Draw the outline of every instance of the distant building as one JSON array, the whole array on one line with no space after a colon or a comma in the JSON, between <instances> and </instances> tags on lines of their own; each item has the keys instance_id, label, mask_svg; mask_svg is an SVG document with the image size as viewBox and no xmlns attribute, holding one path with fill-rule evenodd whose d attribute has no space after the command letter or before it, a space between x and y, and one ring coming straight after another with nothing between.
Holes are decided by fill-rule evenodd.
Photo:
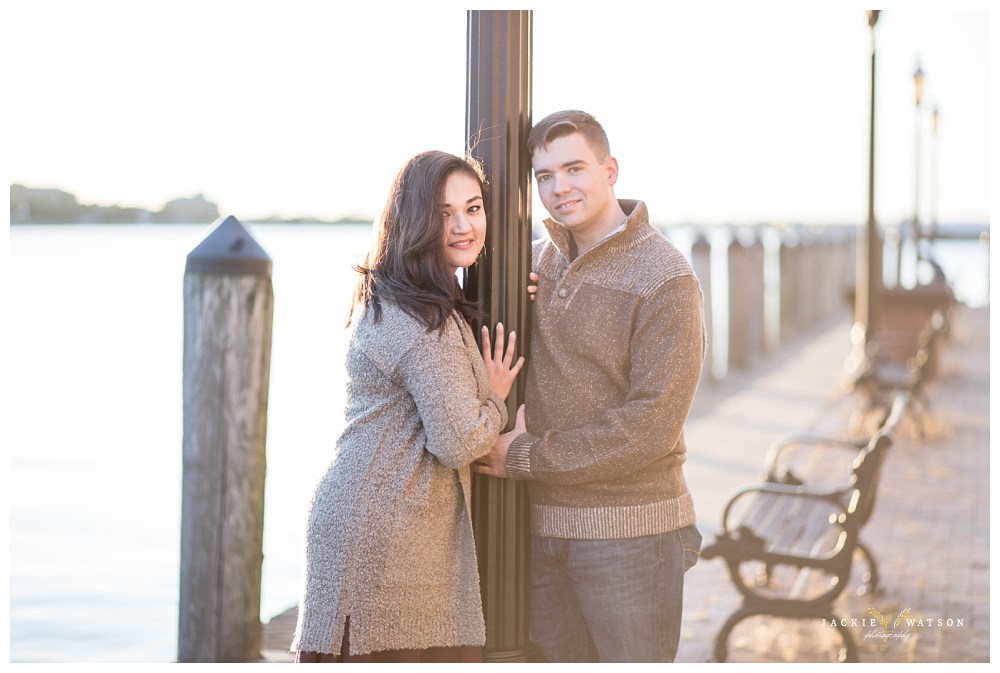
<instances>
[{"instance_id":1,"label":"distant building","mask_svg":"<svg viewBox=\"0 0 1000 673\"><path fill-rule=\"evenodd\" d=\"M27 188L22 185L12 184L10 188L10 208L11 224L26 223L65 223L76 222L81 209L80 205L74 195L58 189L44 188L39 189Z\"/></svg>"},{"instance_id":2,"label":"distant building","mask_svg":"<svg viewBox=\"0 0 1000 673\"><path fill-rule=\"evenodd\" d=\"M110 223L121 224L178 223L209 224L218 218L219 212L217 205L209 201L201 193L191 197L175 199L169 202L159 211L155 213L143 208L108 205L81 204L74 195L62 190L50 188L31 188L18 184L10 184L10 224L87 224Z\"/></svg>"},{"instance_id":3,"label":"distant building","mask_svg":"<svg viewBox=\"0 0 1000 673\"><path fill-rule=\"evenodd\" d=\"M154 214L145 209L133 207L123 207L115 205L109 206L88 205L83 207L77 222L85 224L147 224L156 222Z\"/></svg>"},{"instance_id":4,"label":"distant building","mask_svg":"<svg viewBox=\"0 0 1000 673\"><path fill-rule=\"evenodd\" d=\"M200 193L192 197L180 198L169 201L162 210L158 212L156 217L157 221L165 223L201 223L208 224L219 218L219 211L217 205L209 201Z\"/></svg>"}]
</instances>

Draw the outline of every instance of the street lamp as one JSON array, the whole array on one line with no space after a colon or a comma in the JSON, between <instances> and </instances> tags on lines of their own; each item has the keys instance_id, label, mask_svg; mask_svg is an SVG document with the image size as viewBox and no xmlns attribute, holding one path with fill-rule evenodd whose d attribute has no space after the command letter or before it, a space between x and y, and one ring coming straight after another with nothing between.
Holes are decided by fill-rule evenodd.
<instances>
[{"instance_id":1,"label":"street lamp","mask_svg":"<svg viewBox=\"0 0 1000 673\"><path fill-rule=\"evenodd\" d=\"M467 296L477 301L481 311L480 324L517 326L521 351L528 354L531 314L523 283L531 268L531 165L528 153L521 151L531 127L532 58L532 10L467 10L466 133L468 151L481 162L492 181L488 205L491 225L487 235L485 258L469 270L464 288ZM528 660L528 577L530 540L527 483L475 474L472 487L472 517L479 568L487 639L483 657L488 662L523 662ZM524 396L523 377L506 399L511 419ZM483 129L491 130L485 138L480 135Z\"/></svg>"},{"instance_id":2,"label":"street lamp","mask_svg":"<svg viewBox=\"0 0 1000 673\"><path fill-rule=\"evenodd\" d=\"M935 104L932 112L931 121L932 146L931 151L931 173L930 230L930 238L932 242L936 239L938 232L938 220L937 213L938 207L937 200L938 178L938 137L939 115L939 107Z\"/></svg>"},{"instance_id":3,"label":"street lamp","mask_svg":"<svg viewBox=\"0 0 1000 673\"><path fill-rule=\"evenodd\" d=\"M851 337L854 348L848 363L848 370L861 366L868 353L873 334L878 296L882 286L882 258L883 252L874 210L875 146L876 56L875 28L879 15L879 10L866 10L867 20L870 31L871 58L870 63L869 155L868 170L868 211L864 237L859 237L857 261L855 299L855 319L851 331Z\"/></svg>"},{"instance_id":4,"label":"street lamp","mask_svg":"<svg viewBox=\"0 0 1000 673\"><path fill-rule=\"evenodd\" d=\"M921 105L924 83L924 73L918 63L913 75L915 96L915 173L914 196L913 233L917 261L921 260L921 242L923 238L919 215L921 176L921 137L922 133L921 114Z\"/></svg>"}]
</instances>

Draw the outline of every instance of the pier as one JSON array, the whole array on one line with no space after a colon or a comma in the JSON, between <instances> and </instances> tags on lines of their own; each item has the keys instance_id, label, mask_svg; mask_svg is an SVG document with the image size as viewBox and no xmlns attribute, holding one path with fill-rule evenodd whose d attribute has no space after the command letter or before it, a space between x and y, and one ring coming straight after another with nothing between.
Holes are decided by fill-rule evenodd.
<instances>
[{"instance_id":1,"label":"pier","mask_svg":"<svg viewBox=\"0 0 1000 673\"><path fill-rule=\"evenodd\" d=\"M953 317L953 334L941 350L939 370L927 389L930 407L924 416L924 437L917 437L911 418L899 432L883 467L879 499L862 536L871 546L882 570L881 592L857 596L853 581L835 605L840 614L856 619L859 625L851 628L864 662L987 662L989 654L989 309L959 308ZM687 472L699 516L699 527L709 538L718 527L722 507L734 487L760 479L765 452L772 441L789 432L807 431L845 435L859 400L844 390L842 360L849 347L844 323L820 334L772 369L748 380L745 386L691 419L687 430L690 450ZM830 626L769 618L755 618L743 623L730 640L730 662L822 662L835 660L840 638ZM714 635L741 598L731 586L722 560L701 561L686 575L684 620L677 662L711 662ZM907 608L925 624L905 631L899 626L893 638L867 637L872 630L859 624L872 618L871 607L893 619Z\"/></svg>"},{"instance_id":2,"label":"pier","mask_svg":"<svg viewBox=\"0 0 1000 673\"><path fill-rule=\"evenodd\" d=\"M873 553L852 564L837 558L837 583L836 614L824 619L814 606L789 618L752 616L729 631L742 596L730 584L724 564L705 555L687 576L679 662L705 662L722 659L750 662L895 661L988 661L988 424L988 310L952 309L954 295L941 268L933 264L934 278L904 282L904 240L896 245L895 283L886 288L884 242L875 215L875 26L880 12L870 9L871 51L868 218L862 232L813 228L740 227L706 246L700 234L689 251L705 293L711 352L686 430L687 477L707 546L716 536L731 493L746 483L762 481L768 448L785 434L809 432L845 437L855 433L860 394L847 386L852 370L875 361L877 350L887 350L903 369L935 311L948 311L953 322L946 345L933 351L933 379L928 397L880 444L893 443L885 461L877 460L878 503L873 518L861 516L865 542ZM474 128L508 128L497 137L508 145L485 163L511 196L520 194L529 178L503 163L530 114L531 13L472 12L470 16L467 136ZM478 545L487 627L486 661L531 661L533 649L526 640L527 613L523 591L525 517L501 501L472 513L478 542L502 540L511 547L501 555L490 545ZM470 282L494 312L503 296L519 297L525 267L500 255L498 264ZM263 625L262 648L264 659L286 661L296 615L292 606ZM818 530L817 539L838 525L838 515L809 518L809 505L804 514L776 532ZM855 537L844 521L871 489L824 498L840 508L841 540ZM480 68L476 56L488 37L506 46L490 68ZM918 207L914 211L913 268L927 265ZM880 559L878 592L859 592L866 582L848 571L873 570L872 558ZM497 103L511 100L495 82L517 83L518 106L498 112ZM525 237L520 235L497 247L497 252L524 252ZM499 557L517 559L500 573L484 572ZM712 269L715 246L725 246L725 265ZM531 217L518 208L518 227L530 228ZM715 643L719 633L731 638L728 651ZM767 565L760 582L770 582L772 567ZM750 545L772 542L750 534ZM793 594L777 602L801 605ZM530 320L518 305L508 311ZM484 521L502 521L501 533ZM806 565L799 576L813 582ZM798 480L781 486L800 490Z\"/></svg>"},{"instance_id":3,"label":"pier","mask_svg":"<svg viewBox=\"0 0 1000 673\"><path fill-rule=\"evenodd\" d=\"M911 419L904 423L883 467L880 498L863 536L869 543L882 568L881 591L871 595L856 595L853 581L835 605L840 614L856 621L852 629L863 662L987 662L989 656L989 308L957 308L953 316L951 334L939 353L939 367L927 390L930 406L924 416L924 436L918 438ZM708 543L718 528L723 506L733 489L760 478L769 444L786 433L805 431L845 435L859 400L845 388L844 361L851 347L847 317L800 337L757 367L729 376L725 382L699 390L686 430L689 449L686 471L698 514L698 526ZM745 621L732 635L729 660L740 662L823 662L836 660L840 643L835 629L821 623L760 617ZM702 559L686 574L683 624L677 662L710 662L716 632L741 598L728 580L723 561ZM288 649L295 621L295 606L263 623L262 656L269 661L291 661ZM906 609L914 624L904 630L902 623L890 637L873 636L871 607L893 620Z\"/></svg>"},{"instance_id":4,"label":"pier","mask_svg":"<svg viewBox=\"0 0 1000 673\"><path fill-rule=\"evenodd\" d=\"M11 665L290 661L310 485L335 454L347 393L342 370L347 302L392 170L418 150L469 151L487 167L487 248L460 286L480 301L481 323L503 322L527 352L534 314L524 292L531 243L545 218L524 140L533 122L561 107L583 107L603 121L621 165L617 196L646 201L651 219L690 260L704 292L708 352L686 429L686 473L704 540L702 559L688 572L678 662L988 662L990 658L990 365L990 15L985 7L886 9L676 5L647 22L628 8L465 10L443 6L312 3L275 7L171 6L152 23L117 21L81 3L12 3L12 114L8 300L9 650ZM852 516L863 496L753 510L764 523L736 543L813 552L842 532L853 563L842 562L830 614L753 617L745 586L734 582L716 541L734 491L762 479L772 443L790 433L854 434L869 397L847 387L881 349L903 368L943 296L955 302L926 369L925 407L903 416L879 465L874 516ZM529 634L526 484L477 475L472 509L490 662L535 660ZM259 248L248 229L183 260L224 206L222 223L255 225ZM799 480L771 481L792 491L824 471L819 460ZM879 591L862 593L871 557L878 559ZM792 565L792 591L822 582ZM612 50L585 49L567 62L564 43L603 44ZM506 402L511 413L523 401L524 373ZM862 519L859 547L843 522ZM768 566L750 579L773 587Z\"/></svg>"}]
</instances>

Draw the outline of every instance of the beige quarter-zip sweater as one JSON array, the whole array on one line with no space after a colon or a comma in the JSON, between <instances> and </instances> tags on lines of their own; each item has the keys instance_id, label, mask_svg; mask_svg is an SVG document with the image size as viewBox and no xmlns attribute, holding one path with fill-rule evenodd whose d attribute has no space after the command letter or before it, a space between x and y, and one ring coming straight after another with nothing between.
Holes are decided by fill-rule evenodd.
<instances>
[{"instance_id":1,"label":"beige quarter-zip sweater","mask_svg":"<svg viewBox=\"0 0 1000 673\"><path fill-rule=\"evenodd\" d=\"M534 244L533 267L539 276L525 394L527 433L513 440L505 462L510 477L529 481L532 534L542 536L584 539L626 538L672 531L695 523L694 505L683 475L686 450L683 428L700 376L705 350L702 291L689 263L677 249L649 224L646 207L641 201L619 201L627 216L626 225L574 259L567 230L551 220L544 222L551 236Z\"/></svg>"},{"instance_id":2,"label":"beige quarter-zip sweater","mask_svg":"<svg viewBox=\"0 0 1000 673\"><path fill-rule=\"evenodd\" d=\"M487 372L469 325L454 313L442 333L430 332L396 305L383 300L381 320L376 324L367 310L352 330L347 355L347 424L336 445L336 456L315 490L308 517L304 586L292 650L339 654L346 616L350 616L351 653L357 655L384 650L485 644L485 632L470 511L470 463L488 452L508 419L505 402L489 390Z\"/></svg>"}]
</instances>

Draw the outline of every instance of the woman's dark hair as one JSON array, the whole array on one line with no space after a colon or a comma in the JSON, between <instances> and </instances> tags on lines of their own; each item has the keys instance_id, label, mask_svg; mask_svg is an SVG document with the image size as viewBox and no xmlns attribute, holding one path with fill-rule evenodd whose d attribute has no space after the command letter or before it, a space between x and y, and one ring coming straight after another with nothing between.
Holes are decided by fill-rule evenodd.
<instances>
[{"instance_id":1,"label":"woman's dark hair","mask_svg":"<svg viewBox=\"0 0 1000 673\"><path fill-rule=\"evenodd\" d=\"M360 274L349 313L348 324L366 307L371 307L375 322L381 318L381 300L393 302L432 331L443 329L452 312L456 311L471 323L476 313L475 303L466 299L444 254L445 233L442 206L446 182L453 173L460 172L473 177L479 184L485 200L485 179L481 166L473 157L461 158L441 151L426 151L411 158L398 173L392 185L384 208L376 223L377 232L376 241L363 262L354 268Z\"/></svg>"}]
</instances>

